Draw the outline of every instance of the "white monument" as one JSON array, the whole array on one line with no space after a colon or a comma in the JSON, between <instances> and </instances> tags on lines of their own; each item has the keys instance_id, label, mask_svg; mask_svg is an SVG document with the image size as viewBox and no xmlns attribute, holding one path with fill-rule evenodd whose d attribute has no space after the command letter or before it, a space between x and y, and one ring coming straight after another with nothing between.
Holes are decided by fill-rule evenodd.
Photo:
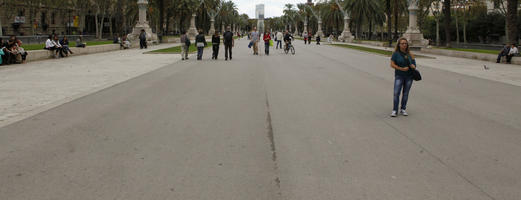
<instances>
[{"instance_id":1,"label":"white monument","mask_svg":"<svg viewBox=\"0 0 521 200\"><path fill-rule=\"evenodd\" d=\"M132 41L139 40L139 35L141 34L141 30L145 30L147 37L147 42L157 42L158 38L157 34L153 33L146 19L147 14L146 13L148 2L147 0L138 0L137 5L138 3L139 13L139 20L133 29L132 33L128 34L128 38Z\"/></svg>"},{"instance_id":2,"label":"white monument","mask_svg":"<svg viewBox=\"0 0 521 200\"><path fill-rule=\"evenodd\" d=\"M196 28L195 22L196 18L196 14L194 13L193 12L190 22L190 27L187 34L190 39L192 40L196 39L195 38L198 34L198 32Z\"/></svg>"},{"instance_id":3,"label":"white monument","mask_svg":"<svg viewBox=\"0 0 521 200\"><path fill-rule=\"evenodd\" d=\"M423 35L419 29L417 25L417 18L418 4L418 0L408 0L409 8L408 6L409 12L409 25L407 31L402 36L408 40L411 47L424 47L428 45L428 40L424 39Z\"/></svg>"},{"instance_id":4,"label":"white monument","mask_svg":"<svg viewBox=\"0 0 521 200\"><path fill-rule=\"evenodd\" d=\"M256 18L258 19L257 26L257 30L259 33L263 33L264 31L264 4L260 4L256 5Z\"/></svg>"},{"instance_id":5,"label":"white monument","mask_svg":"<svg viewBox=\"0 0 521 200\"><path fill-rule=\"evenodd\" d=\"M343 10L344 20L344 29L342 33L338 39L344 42L351 42L355 39L354 38L350 31L349 25L350 19L350 15L348 11L347 10ZM342 7L339 1L337 0L336 1L336 2L340 9Z\"/></svg>"}]
</instances>

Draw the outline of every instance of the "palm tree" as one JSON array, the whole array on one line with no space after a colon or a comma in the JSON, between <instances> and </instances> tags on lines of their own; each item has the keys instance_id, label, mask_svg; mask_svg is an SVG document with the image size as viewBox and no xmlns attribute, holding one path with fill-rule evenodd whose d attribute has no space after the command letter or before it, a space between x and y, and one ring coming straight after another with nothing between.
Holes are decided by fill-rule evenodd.
<instances>
[{"instance_id":1,"label":"palm tree","mask_svg":"<svg viewBox=\"0 0 521 200\"><path fill-rule=\"evenodd\" d=\"M368 21L370 26L372 25L371 23L378 19L378 21L381 17L380 13L381 14L383 15L383 11L380 7L380 3L376 0L366 0L362 1L356 0L349 0L345 6L345 9L349 10L351 12L351 16L354 20L356 23L356 38L360 38L362 25L365 19L366 20ZM378 14L377 18L374 17Z\"/></svg>"},{"instance_id":2,"label":"palm tree","mask_svg":"<svg viewBox=\"0 0 521 200\"><path fill-rule=\"evenodd\" d=\"M287 21L289 26L288 30L291 31L291 24L296 22L295 18L297 14L297 12L294 8L294 5L292 4L285 4L285 6L283 12L284 16L282 17Z\"/></svg>"},{"instance_id":3,"label":"palm tree","mask_svg":"<svg viewBox=\"0 0 521 200\"><path fill-rule=\"evenodd\" d=\"M340 29L340 25L343 19L343 13L341 9L336 3L334 0L332 0L328 2L322 8L321 12L323 13L323 17L325 22L327 32L333 33L336 34Z\"/></svg>"},{"instance_id":4,"label":"palm tree","mask_svg":"<svg viewBox=\"0 0 521 200\"><path fill-rule=\"evenodd\" d=\"M444 22L446 41L446 45L447 47L451 47L450 40L451 42L451 35L450 33L451 29L450 25L451 21L451 1L449 0L445 0L443 3Z\"/></svg>"},{"instance_id":5,"label":"palm tree","mask_svg":"<svg viewBox=\"0 0 521 200\"><path fill-rule=\"evenodd\" d=\"M518 4L519 6L518 0L507 0L507 11L506 18L508 37L509 41L507 41L511 44L513 44L517 43L518 39L517 13L518 9Z\"/></svg>"}]
</instances>

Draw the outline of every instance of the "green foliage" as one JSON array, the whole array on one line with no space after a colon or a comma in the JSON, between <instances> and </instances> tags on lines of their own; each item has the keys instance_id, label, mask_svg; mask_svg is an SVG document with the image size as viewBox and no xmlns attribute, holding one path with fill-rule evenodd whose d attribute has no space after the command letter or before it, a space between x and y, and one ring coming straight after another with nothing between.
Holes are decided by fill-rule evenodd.
<instances>
[{"instance_id":1,"label":"green foliage","mask_svg":"<svg viewBox=\"0 0 521 200\"><path fill-rule=\"evenodd\" d=\"M34 50L43 50L45 46L45 44L25 44L21 46L27 51ZM111 44L114 42L112 41L89 41L85 43L87 43L87 46L93 46L100 45ZM74 47L76 46L76 42L70 42L69 45L70 47Z\"/></svg>"}]
</instances>

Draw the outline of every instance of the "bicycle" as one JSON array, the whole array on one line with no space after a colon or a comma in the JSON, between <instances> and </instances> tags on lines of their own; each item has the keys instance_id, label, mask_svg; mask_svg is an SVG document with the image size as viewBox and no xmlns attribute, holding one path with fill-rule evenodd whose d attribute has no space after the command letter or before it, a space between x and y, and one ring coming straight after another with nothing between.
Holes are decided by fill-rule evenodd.
<instances>
[{"instance_id":1,"label":"bicycle","mask_svg":"<svg viewBox=\"0 0 521 200\"><path fill-rule=\"evenodd\" d=\"M295 55L295 50L292 44L290 43L292 42L288 42L286 45L286 49L285 47L284 51L287 55L289 51L290 53L291 51L292 55Z\"/></svg>"}]
</instances>

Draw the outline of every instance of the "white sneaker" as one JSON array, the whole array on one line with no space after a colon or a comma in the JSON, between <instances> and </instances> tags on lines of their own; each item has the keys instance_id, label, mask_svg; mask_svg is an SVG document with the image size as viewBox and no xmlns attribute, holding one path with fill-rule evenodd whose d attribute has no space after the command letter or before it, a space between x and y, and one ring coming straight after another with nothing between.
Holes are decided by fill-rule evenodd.
<instances>
[{"instance_id":1,"label":"white sneaker","mask_svg":"<svg viewBox=\"0 0 521 200\"><path fill-rule=\"evenodd\" d=\"M394 109L390 115L392 117L396 117L397 115L397 111L394 111Z\"/></svg>"},{"instance_id":2,"label":"white sneaker","mask_svg":"<svg viewBox=\"0 0 521 200\"><path fill-rule=\"evenodd\" d=\"M408 116L408 114L403 108L401 111L400 109L400 114L404 116Z\"/></svg>"}]
</instances>

